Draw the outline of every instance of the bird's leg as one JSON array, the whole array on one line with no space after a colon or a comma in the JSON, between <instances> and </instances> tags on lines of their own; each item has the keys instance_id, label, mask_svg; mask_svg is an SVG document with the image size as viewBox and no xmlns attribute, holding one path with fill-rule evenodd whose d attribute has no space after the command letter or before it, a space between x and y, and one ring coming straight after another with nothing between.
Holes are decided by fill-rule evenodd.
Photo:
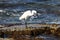
<instances>
[{"instance_id":1,"label":"bird's leg","mask_svg":"<svg viewBox=\"0 0 60 40\"><path fill-rule=\"evenodd\" d=\"M27 29L27 23L25 19L25 26Z\"/></svg>"}]
</instances>

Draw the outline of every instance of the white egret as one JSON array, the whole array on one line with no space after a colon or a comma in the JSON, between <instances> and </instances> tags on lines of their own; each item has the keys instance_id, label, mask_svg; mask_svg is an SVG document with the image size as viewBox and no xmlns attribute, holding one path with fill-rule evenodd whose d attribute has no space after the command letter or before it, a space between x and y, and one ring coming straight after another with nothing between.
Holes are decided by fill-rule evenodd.
<instances>
[{"instance_id":1,"label":"white egret","mask_svg":"<svg viewBox=\"0 0 60 40\"><path fill-rule=\"evenodd\" d=\"M24 20L25 21L25 25L26 23L27 18L36 14L37 14L37 11L35 10L28 10L24 12L23 11L23 15L19 17L19 20ZM26 26L27 28L27 25Z\"/></svg>"},{"instance_id":2,"label":"white egret","mask_svg":"<svg viewBox=\"0 0 60 40\"><path fill-rule=\"evenodd\" d=\"M28 17L32 16L38 12L34 10L30 11L32 10L29 10L22 13L24 14L20 17L19 16L19 20L25 19L25 21Z\"/></svg>"}]
</instances>

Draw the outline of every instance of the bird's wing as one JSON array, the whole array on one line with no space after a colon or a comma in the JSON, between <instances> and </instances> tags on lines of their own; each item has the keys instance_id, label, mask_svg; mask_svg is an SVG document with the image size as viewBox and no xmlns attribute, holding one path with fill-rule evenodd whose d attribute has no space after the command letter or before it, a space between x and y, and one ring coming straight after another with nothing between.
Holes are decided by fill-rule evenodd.
<instances>
[{"instance_id":1,"label":"bird's wing","mask_svg":"<svg viewBox=\"0 0 60 40\"><path fill-rule=\"evenodd\" d=\"M31 12L29 11L25 11L27 12L24 12L22 16L19 18L20 20L24 19L28 19L27 18Z\"/></svg>"}]
</instances>

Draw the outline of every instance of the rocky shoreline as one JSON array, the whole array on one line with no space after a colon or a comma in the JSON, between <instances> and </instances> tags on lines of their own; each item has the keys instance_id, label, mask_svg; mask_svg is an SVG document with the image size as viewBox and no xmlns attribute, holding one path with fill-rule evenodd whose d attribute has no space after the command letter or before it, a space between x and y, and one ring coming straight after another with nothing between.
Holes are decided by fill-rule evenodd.
<instances>
[{"instance_id":1,"label":"rocky shoreline","mask_svg":"<svg viewBox=\"0 0 60 40\"><path fill-rule=\"evenodd\" d=\"M44 26L46 27L37 27L39 28L35 27L29 27L22 30L22 29L18 27L16 27L14 31L8 30L0 30L0 38L2 36L3 38L5 34L5 37L9 38L13 38L15 40L19 40L17 39L21 40L19 39L23 40L24 37L26 39L24 40L31 40L31 37L35 37L33 38L34 40L36 36L37 37L39 35L49 35L53 37L54 35L54 37L58 37L59 39L60 35L60 27L56 28L50 27ZM44 40L44 38L41 39L41 36L40 39L42 40ZM38 37L36 40L39 39ZM8 26L7 28L9 29ZM19 28L20 30L17 29ZM22 37L22 38L21 39L21 37ZM28 39L28 38L29 38L30 39Z\"/></svg>"}]
</instances>

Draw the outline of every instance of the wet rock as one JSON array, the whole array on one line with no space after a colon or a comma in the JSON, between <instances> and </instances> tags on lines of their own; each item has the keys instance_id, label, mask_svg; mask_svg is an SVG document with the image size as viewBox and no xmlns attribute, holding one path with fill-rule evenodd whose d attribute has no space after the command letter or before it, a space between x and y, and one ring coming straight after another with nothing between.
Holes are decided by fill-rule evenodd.
<instances>
[{"instance_id":1,"label":"wet rock","mask_svg":"<svg viewBox=\"0 0 60 40\"><path fill-rule=\"evenodd\" d=\"M55 33L56 36L59 37L60 37L60 27L58 28L57 29Z\"/></svg>"}]
</instances>

